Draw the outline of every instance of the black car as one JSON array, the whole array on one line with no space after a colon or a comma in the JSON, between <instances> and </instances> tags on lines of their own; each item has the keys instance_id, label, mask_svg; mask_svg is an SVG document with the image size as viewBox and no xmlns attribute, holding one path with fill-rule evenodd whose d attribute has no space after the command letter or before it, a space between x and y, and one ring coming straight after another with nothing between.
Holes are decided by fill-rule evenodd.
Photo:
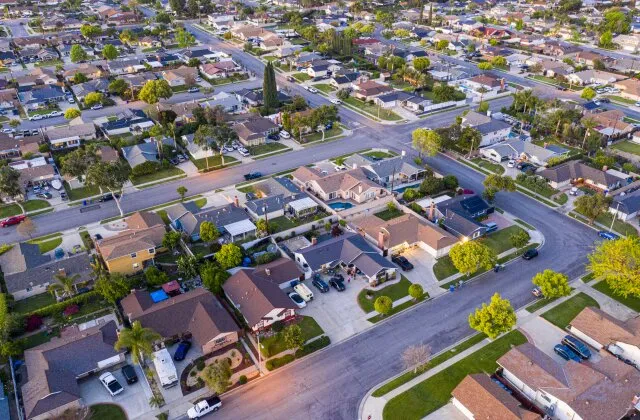
<instances>
[{"instance_id":1,"label":"black car","mask_svg":"<svg viewBox=\"0 0 640 420\"><path fill-rule=\"evenodd\" d=\"M329 291L329 287L326 282L321 279L315 278L317 279L313 279L312 283L321 293L325 293Z\"/></svg>"},{"instance_id":2,"label":"black car","mask_svg":"<svg viewBox=\"0 0 640 420\"><path fill-rule=\"evenodd\" d=\"M393 262L399 266L403 271L409 271L413 269L414 268L413 264L408 261L405 257L398 255L399 256L395 256L392 258L392 262Z\"/></svg>"},{"instance_id":3,"label":"black car","mask_svg":"<svg viewBox=\"0 0 640 420\"><path fill-rule=\"evenodd\" d=\"M526 260L530 260L538 256L539 252L535 249L528 249L522 256L522 258Z\"/></svg>"},{"instance_id":4,"label":"black car","mask_svg":"<svg viewBox=\"0 0 640 420\"><path fill-rule=\"evenodd\" d=\"M109 193L105 194L97 200L100 202L103 202L110 201L114 199L114 195L112 193ZM120 196L117 194L115 194L115 198L119 198Z\"/></svg>"},{"instance_id":5,"label":"black car","mask_svg":"<svg viewBox=\"0 0 640 420\"><path fill-rule=\"evenodd\" d=\"M137 375L133 366L127 364L121 368L121 371L125 379L128 384L132 384L137 383L138 379Z\"/></svg>"},{"instance_id":6,"label":"black car","mask_svg":"<svg viewBox=\"0 0 640 420\"><path fill-rule=\"evenodd\" d=\"M343 291L346 289L344 284L343 281L338 278L334 277L330 279L329 284L338 291Z\"/></svg>"},{"instance_id":7,"label":"black car","mask_svg":"<svg viewBox=\"0 0 640 420\"><path fill-rule=\"evenodd\" d=\"M263 177L262 176L261 172L251 172L249 173L244 175L245 180L251 180L259 178Z\"/></svg>"},{"instance_id":8,"label":"black car","mask_svg":"<svg viewBox=\"0 0 640 420\"><path fill-rule=\"evenodd\" d=\"M182 340L179 344L174 354L174 360L176 361L180 361L184 360L191 346L191 342L186 340Z\"/></svg>"},{"instance_id":9,"label":"black car","mask_svg":"<svg viewBox=\"0 0 640 420\"><path fill-rule=\"evenodd\" d=\"M598 102L603 103L610 103L610 99L608 98L597 98Z\"/></svg>"}]
</instances>

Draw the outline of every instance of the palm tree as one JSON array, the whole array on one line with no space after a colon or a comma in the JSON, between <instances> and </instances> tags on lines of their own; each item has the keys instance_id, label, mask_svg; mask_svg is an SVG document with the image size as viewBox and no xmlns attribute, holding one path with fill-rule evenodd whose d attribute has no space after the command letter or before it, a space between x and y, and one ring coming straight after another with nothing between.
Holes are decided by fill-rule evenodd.
<instances>
[{"instance_id":1,"label":"palm tree","mask_svg":"<svg viewBox=\"0 0 640 420\"><path fill-rule=\"evenodd\" d=\"M54 298L58 296L58 292L61 292L61 298L70 297L76 292L76 288L75 284L80 275L76 274L71 276L67 276L62 273L54 274L54 278L59 282L49 285L48 290Z\"/></svg>"},{"instance_id":2,"label":"palm tree","mask_svg":"<svg viewBox=\"0 0 640 420\"><path fill-rule=\"evenodd\" d=\"M130 329L125 329L120 332L118 339L114 346L117 351L125 347L130 350L133 363L144 365L145 356L147 356L151 354L153 350L153 343L163 338L157 333L151 329L142 327L139 321L135 321Z\"/></svg>"},{"instance_id":3,"label":"palm tree","mask_svg":"<svg viewBox=\"0 0 640 420\"><path fill-rule=\"evenodd\" d=\"M585 133L582 144L582 149L584 150L585 148L586 140L589 135L591 130L595 128L598 124L597 123L594 119L590 118L586 118L581 121L582 126L585 128Z\"/></svg>"}]
</instances>

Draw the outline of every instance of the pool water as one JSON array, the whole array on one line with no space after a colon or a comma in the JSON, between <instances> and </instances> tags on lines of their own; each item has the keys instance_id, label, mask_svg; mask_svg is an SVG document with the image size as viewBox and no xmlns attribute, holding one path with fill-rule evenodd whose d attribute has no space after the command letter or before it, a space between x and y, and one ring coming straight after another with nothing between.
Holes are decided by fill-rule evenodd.
<instances>
[{"instance_id":1,"label":"pool water","mask_svg":"<svg viewBox=\"0 0 640 420\"><path fill-rule=\"evenodd\" d=\"M419 187L421 185L419 184L411 184L413 185L409 185L394 189L394 192L400 193L404 193L407 189L414 189Z\"/></svg>"},{"instance_id":2,"label":"pool water","mask_svg":"<svg viewBox=\"0 0 640 420\"><path fill-rule=\"evenodd\" d=\"M335 210L341 210L348 209L353 207L353 204L346 202L333 202L335 203L330 203L329 206L330 207Z\"/></svg>"}]
</instances>

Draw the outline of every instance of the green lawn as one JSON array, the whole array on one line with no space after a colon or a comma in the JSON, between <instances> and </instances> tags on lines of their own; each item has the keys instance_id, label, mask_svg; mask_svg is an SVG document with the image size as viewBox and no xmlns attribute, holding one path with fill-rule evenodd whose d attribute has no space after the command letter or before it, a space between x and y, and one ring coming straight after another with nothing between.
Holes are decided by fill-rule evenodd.
<instances>
[{"instance_id":1,"label":"green lawn","mask_svg":"<svg viewBox=\"0 0 640 420\"><path fill-rule=\"evenodd\" d=\"M458 271L453 264L451 259L448 255L437 259L437 260L433 268L434 274L437 280L443 280L459 272Z\"/></svg>"},{"instance_id":2,"label":"green lawn","mask_svg":"<svg viewBox=\"0 0 640 420\"><path fill-rule=\"evenodd\" d=\"M203 198L200 198L194 201L193 200L194 205L198 207L198 209L202 208L203 207L207 204L207 198Z\"/></svg>"},{"instance_id":3,"label":"green lawn","mask_svg":"<svg viewBox=\"0 0 640 420\"><path fill-rule=\"evenodd\" d=\"M63 60L57 59L53 59L51 60L41 61L34 63L35 67L54 67L58 65L59 64L64 64Z\"/></svg>"},{"instance_id":4,"label":"green lawn","mask_svg":"<svg viewBox=\"0 0 640 420\"><path fill-rule=\"evenodd\" d=\"M23 339L23 348L24 350L32 348L48 342L55 336L59 337L59 328L54 328L52 332L48 333L47 331L43 331L29 336Z\"/></svg>"},{"instance_id":5,"label":"green lawn","mask_svg":"<svg viewBox=\"0 0 640 420\"><path fill-rule=\"evenodd\" d=\"M593 273L589 273L581 277L581 281L585 283L589 283L591 281L595 278L595 275Z\"/></svg>"},{"instance_id":6,"label":"green lawn","mask_svg":"<svg viewBox=\"0 0 640 420\"><path fill-rule=\"evenodd\" d=\"M266 338L260 340L260 350L264 357L271 357L284 351L287 350L283 336L283 332L281 332ZM324 334L323 330L313 318L308 316L303 316L301 320L296 324L301 327L304 339L306 341Z\"/></svg>"},{"instance_id":7,"label":"green lawn","mask_svg":"<svg viewBox=\"0 0 640 420\"><path fill-rule=\"evenodd\" d=\"M386 315L378 314L366 320L374 324L383 320L414 305L421 302L425 299L429 298L429 294L425 292L422 297L420 297L416 302L412 299L405 302L396 306L393 306L392 310Z\"/></svg>"},{"instance_id":8,"label":"green lawn","mask_svg":"<svg viewBox=\"0 0 640 420\"><path fill-rule=\"evenodd\" d=\"M46 108L34 110L29 110L28 113L29 116L39 115L48 114L54 111L58 111L61 109L57 106L56 106L52 108Z\"/></svg>"},{"instance_id":9,"label":"green lawn","mask_svg":"<svg viewBox=\"0 0 640 420\"><path fill-rule=\"evenodd\" d=\"M563 329L568 325L573 318L587 306L594 306L599 308L599 304L592 298L584 293L581 292L568 300L544 313L542 317L557 326Z\"/></svg>"},{"instance_id":10,"label":"green lawn","mask_svg":"<svg viewBox=\"0 0 640 420\"><path fill-rule=\"evenodd\" d=\"M284 216L279 217L275 218L268 221L270 230L271 230L275 233L283 231L294 228L299 225L293 221Z\"/></svg>"},{"instance_id":11,"label":"green lawn","mask_svg":"<svg viewBox=\"0 0 640 420\"><path fill-rule=\"evenodd\" d=\"M519 219L514 219L516 222L524 226L530 230L535 230L535 228L529 224Z\"/></svg>"},{"instance_id":12,"label":"green lawn","mask_svg":"<svg viewBox=\"0 0 640 420\"><path fill-rule=\"evenodd\" d=\"M271 143L267 143L255 146L249 146L248 148L249 152L252 156L256 156L285 149L288 147L284 145L277 142L273 142Z\"/></svg>"},{"instance_id":13,"label":"green lawn","mask_svg":"<svg viewBox=\"0 0 640 420\"><path fill-rule=\"evenodd\" d=\"M364 102L358 99L351 97L349 97L342 101L374 117L379 118L383 120L393 121L397 121L402 119L401 117L392 111L386 110L372 104Z\"/></svg>"},{"instance_id":14,"label":"green lawn","mask_svg":"<svg viewBox=\"0 0 640 420\"><path fill-rule=\"evenodd\" d=\"M325 131L324 136L325 140L329 138L335 137L342 134L343 130L337 123L330 129ZM314 132L307 135L303 135L302 139L302 143L308 143L316 141L322 140L322 132Z\"/></svg>"},{"instance_id":15,"label":"green lawn","mask_svg":"<svg viewBox=\"0 0 640 420\"><path fill-rule=\"evenodd\" d=\"M490 171L498 174L502 174L505 172L505 168L501 165L487 161L488 160L478 158L471 159L471 161L477 165Z\"/></svg>"},{"instance_id":16,"label":"green lawn","mask_svg":"<svg viewBox=\"0 0 640 420\"><path fill-rule=\"evenodd\" d=\"M603 280L592 286L595 289L606 295L637 312L640 312L640 298L631 296L624 297L615 293L610 287L607 282Z\"/></svg>"},{"instance_id":17,"label":"green lawn","mask_svg":"<svg viewBox=\"0 0 640 420\"><path fill-rule=\"evenodd\" d=\"M453 357L476 344L484 340L486 337L483 333L479 333L461 343L457 346L432 358L427 364L414 373L413 370L406 373L388 382L373 392L371 396L380 397L395 389L419 375Z\"/></svg>"},{"instance_id":18,"label":"green lawn","mask_svg":"<svg viewBox=\"0 0 640 420\"><path fill-rule=\"evenodd\" d=\"M636 142L626 141L622 141L610 146L614 149L633 154L640 156L640 144L634 143Z\"/></svg>"},{"instance_id":19,"label":"green lawn","mask_svg":"<svg viewBox=\"0 0 640 420\"><path fill-rule=\"evenodd\" d=\"M311 79L311 78L308 74L300 72L299 73L295 73L291 76L293 77L300 82L304 82Z\"/></svg>"},{"instance_id":20,"label":"green lawn","mask_svg":"<svg viewBox=\"0 0 640 420\"><path fill-rule=\"evenodd\" d=\"M6 205L0 206L0 218L4 218L12 216L19 214L21 214L21 210L20 207L16 204L8 204L10 205Z\"/></svg>"},{"instance_id":21,"label":"green lawn","mask_svg":"<svg viewBox=\"0 0 640 420\"><path fill-rule=\"evenodd\" d=\"M634 100L615 95L606 95L605 97L610 99L613 101L614 101L630 105L634 105L636 102Z\"/></svg>"},{"instance_id":22,"label":"green lawn","mask_svg":"<svg viewBox=\"0 0 640 420\"><path fill-rule=\"evenodd\" d=\"M392 152L388 152L373 150L375 151L365 152L367 153L362 153L362 155L370 157L377 159L383 159L390 158L398 155Z\"/></svg>"},{"instance_id":23,"label":"green lawn","mask_svg":"<svg viewBox=\"0 0 640 420\"><path fill-rule=\"evenodd\" d=\"M616 218L613 224L613 230L623 235L628 236L638 236L638 232L636 228L632 225L621 220ZM609 229L613 220L613 215L607 212L607 213L601 215L595 219L595 221L605 226ZM586 217L583 221L587 222ZM577 213L581 215L582 214L576 211Z\"/></svg>"},{"instance_id":24,"label":"green lawn","mask_svg":"<svg viewBox=\"0 0 640 420\"><path fill-rule=\"evenodd\" d=\"M558 299L556 298L547 299L545 298L539 298L537 301L530 305L525 308L529 313L532 313L538 310L556 300Z\"/></svg>"},{"instance_id":25,"label":"green lawn","mask_svg":"<svg viewBox=\"0 0 640 420\"><path fill-rule=\"evenodd\" d=\"M13 304L12 312L20 314L26 314L36 310L37 309L56 303L55 299L51 295L50 293L44 293L21 300L17 301Z\"/></svg>"},{"instance_id":26,"label":"green lawn","mask_svg":"<svg viewBox=\"0 0 640 420\"><path fill-rule=\"evenodd\" d=\"M89 197L95 196L100 194L100 189L96 187L88 186L72 189L69 184L65 180L64 187L70 200L70 201L74 201L83 199Z\"/></svg>"},{"instance_id":27,"label":"green lawn","mask_svg":"<svg viewBox=\"0 0 640 420\"><path fill-rule=\"evenodd\" d=\"M34 240L28 241L28 243L37 244L41 253L44 254L51 251L55 249L62 243L62 237L58 237L53 239L41 241L42 240Z\"/></svg>"},{"instance_id":28,"label":"green lawn","mask_svg":"<svg viewBox=\"0 0 640 420\"><path fill-rule=\"evenodd\" d=\"M374 214L374 216L386 221L403 216L405 213L401 210L397 208L392 208L394 209L386 209L380 212Z\"/></svg>"},{"instance_id":29,"label":"green lawn","mask_svg":"<svg viewBox=\"0 0 640 420\"><path fill-rule=\"evenodd\" d=\"M51 206L48 201L44 200L30 200L21 204L26 212L30 212L47 208ZM3 218L21 214L22 212L19 205L15 203L6 205L0 207L0 218Z\"/></svg>"},{"instance_id":30,"label":"green lawn","mask_svg":"<svg viewBox=\"0 0 640 420\"><path fill-rule=\"evenodd\" d=\"M496 360L509 351L513 347L527 342L526 338L518 331L513 331L492 342L481 349L390 400L384 407L383 416L384 420L407 419L421 419L449 402L452 390L463 380L466 375L476 373L493 373L498 367Z\"/></svg>"},{"instance_id":31,"label":"green lawn","mask_svg":"<svg viewBox=\"0 0 640 420\"><path fill-rule=\"evenodd\" d=\"M98 404L90 406L90 420L127 420L127 417L125 413L122 408L117 405L113 404Z\"/></svg>"},{"instance_id":32,"label":"green lawn","mask_svg":"<svg viewBox=\"0 0 640 420\"><path fill-rule=\"evenodd\" d=\"M139 185L152 182L161 180L170 177L178 176L184 174L183 171L175 167L169 167L149 174L135 177L131 176L131 182L135 185Z\"/></svg>"},{"instance_id":33,"label":"green lawn","mask_svg":"<svg viewBox=\"0 0 640 420\"><path fill-rule=\"evenodd\" d=\"M208 164L210 169L220 167L222 163L221 156L217 155L208 158ZM206 157L201 159L193 160L192 161L200 171L207 169L207 161ZM224 159L225 166L238 161L236 158L229 156L225 156Z\"/></svg>"},{"instance_id":34,"label":"green lawn","mask_svg":"<svg viewBox=\"0 0 640 420\"><path fill-rule=\"evenodd\" d=\"M412 283L402 275L401 280L397 283L372 292L370 300L367 296L367 292L370 290L365 289L361 290L357 297L358 303L362 310L366 313L374 311L374 303L378 296L387 296L395 301L408 295L408 288Z\"/></svg>"},{"instance_id":35,"label":"green lawn","mask_svg":"<svg viewBox=\"0 0 640 420\"><path fill-rule=\"evenodd\" d=\"M314 84L313 87L314 87L321 91L325 93L329 93L335 91L336 89L332 86L328 84L325 84L322 83L318 84Z\"/></svg>"},{"instance_id":36,"label":"green lawn","mask_svg":"<svg viewBox=\"0 0 640 420\"><path fill-rule=\"evenodd\" d=\"M565 204L568 200L568 196L564 193L561 194L553 198L554 201L561 205Z\"/></svg>"}]
</instances>

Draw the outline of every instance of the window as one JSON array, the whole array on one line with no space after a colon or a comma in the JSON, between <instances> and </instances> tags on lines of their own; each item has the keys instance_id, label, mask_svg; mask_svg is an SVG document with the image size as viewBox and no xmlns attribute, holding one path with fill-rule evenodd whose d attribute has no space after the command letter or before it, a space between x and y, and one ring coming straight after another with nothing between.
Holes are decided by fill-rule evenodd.
<instances>
[{"instance_id":1,"label":"window","mask_svg":"<svg viewBox=\"0 0 640 420\"><path fill-rule=\"evenodd\" d=\"M131 258L136 258L137 257L137 253L132 253L130 254Z\"/></svg>"},{"instance_id":2,"label":"window","mask_svg":"<svg viewBox=\"0 0 640 420\"><path fill-rule=\"evenodd\" d=\"M151 248L148 250L149 254L155 254L155 248Z\"/></svg>"}]
</instances>

